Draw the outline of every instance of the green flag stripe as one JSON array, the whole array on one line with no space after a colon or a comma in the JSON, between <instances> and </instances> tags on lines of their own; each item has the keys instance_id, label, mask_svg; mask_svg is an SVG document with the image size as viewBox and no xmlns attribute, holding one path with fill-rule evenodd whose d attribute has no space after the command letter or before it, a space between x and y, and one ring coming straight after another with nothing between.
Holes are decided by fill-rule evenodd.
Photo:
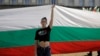
<instances>
[{"instance_id":1,"label":"green flag stripe","mask_svg":"<svg viewBox=\"0 0 100 56\"><path fill-rule=\"evenodd\" d=\"M100 28L83 28L73 27L69 27L55 26L57 27L53 27L51 33L51 39L50 37L51 42L62 42L77 41L88 41L86 40L91 41L100 40ZM27 29L25 30L8 31L4 31L0 32L0 47L10 47L25 46L34 45L34 41L35 33L37 29Z\"/></svg>"}]
</instances>

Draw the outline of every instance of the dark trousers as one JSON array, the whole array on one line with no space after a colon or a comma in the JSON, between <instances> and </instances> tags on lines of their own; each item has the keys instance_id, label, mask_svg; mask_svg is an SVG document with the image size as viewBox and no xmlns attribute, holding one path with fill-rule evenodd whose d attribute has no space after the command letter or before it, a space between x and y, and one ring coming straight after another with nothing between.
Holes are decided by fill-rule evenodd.
<instances>
[{"instance_id":1,"label":"dark trousers","mask_svg":"<svg viewBox=\"0 0 100 56\"><path fill-rule=\"evenodd\" d=\"M37 56L51 56L51 54L50 47L45 47L45 48L38 46L37 49Z\"/></svg>"},{"instance_id":2,"label":"dark trousers","mask_svg":"<svg viewBox=\"0 0 100 56\"><path fill-rule=\"evenodd\" d=\"M99 56L100 56L100 51L97 51L98 55Z\"/></svg>"}]
</instances>

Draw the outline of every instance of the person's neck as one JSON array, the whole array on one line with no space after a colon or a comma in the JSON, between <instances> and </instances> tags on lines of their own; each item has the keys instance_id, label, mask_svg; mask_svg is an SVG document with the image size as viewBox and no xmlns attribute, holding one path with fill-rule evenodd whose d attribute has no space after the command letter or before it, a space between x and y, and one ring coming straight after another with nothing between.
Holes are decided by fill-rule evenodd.
<instances>
[{"instance_id":1,"label":"person's neck","mask_svg":"<svg viewBox=\"0 0 100 56\"><path fill-rule=\"evenodd\" d=\"M42 26L42 28L46 28L46 26Z\"/></svg>"}]
</instances>

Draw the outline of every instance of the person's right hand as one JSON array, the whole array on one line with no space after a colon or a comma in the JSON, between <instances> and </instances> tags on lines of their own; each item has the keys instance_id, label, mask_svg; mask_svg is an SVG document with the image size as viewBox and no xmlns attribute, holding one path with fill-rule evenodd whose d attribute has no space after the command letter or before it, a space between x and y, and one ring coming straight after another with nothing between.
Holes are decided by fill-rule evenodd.
<instances>
[{"instance_id":1,"label":"person's right hand","mask_svg":"<svg viewBox=\"0 0 100 56\"><path fill-rule=\"evenodd\" d=\"M35 56L37 56L36 53Z\"/></svg>"},{"instance_id":2,"label":"person's right hand","mask_svg":"<svg viewBox=\"0 0 100 56\"><path fill-rule=\"evenodd\" d=\"M52 10L55 6L56 5L52 5Z\"/></svg>"}]
</instances>

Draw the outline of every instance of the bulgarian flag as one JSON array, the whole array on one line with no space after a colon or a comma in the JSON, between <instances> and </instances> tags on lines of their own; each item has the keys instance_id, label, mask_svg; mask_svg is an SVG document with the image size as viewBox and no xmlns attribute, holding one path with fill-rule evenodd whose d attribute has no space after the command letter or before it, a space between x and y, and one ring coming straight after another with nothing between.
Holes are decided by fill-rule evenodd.
<instances>
[{"instance_id":1,"label":"bulgarian flag","mask_svg":"<svg viewBox=\"0 0 100 56\"><path fill-rule=\"evenodd\" d=\"M67 53L78 52L91 51L100 50L100 13L96 12L86 11L75 9L59 6L55 6L54 11L54 21L53 26L50 37L51 47L51 52L54 54ZM35 34L37 29L41 27L40 22L42 17L46 17L48 18L48 22L50 21L51 7L51 5L45 5L45 6L27 7L22 8L8 9L0 10L0 56L34 56L34 40Z\"/></svg>"}]
</instances>

